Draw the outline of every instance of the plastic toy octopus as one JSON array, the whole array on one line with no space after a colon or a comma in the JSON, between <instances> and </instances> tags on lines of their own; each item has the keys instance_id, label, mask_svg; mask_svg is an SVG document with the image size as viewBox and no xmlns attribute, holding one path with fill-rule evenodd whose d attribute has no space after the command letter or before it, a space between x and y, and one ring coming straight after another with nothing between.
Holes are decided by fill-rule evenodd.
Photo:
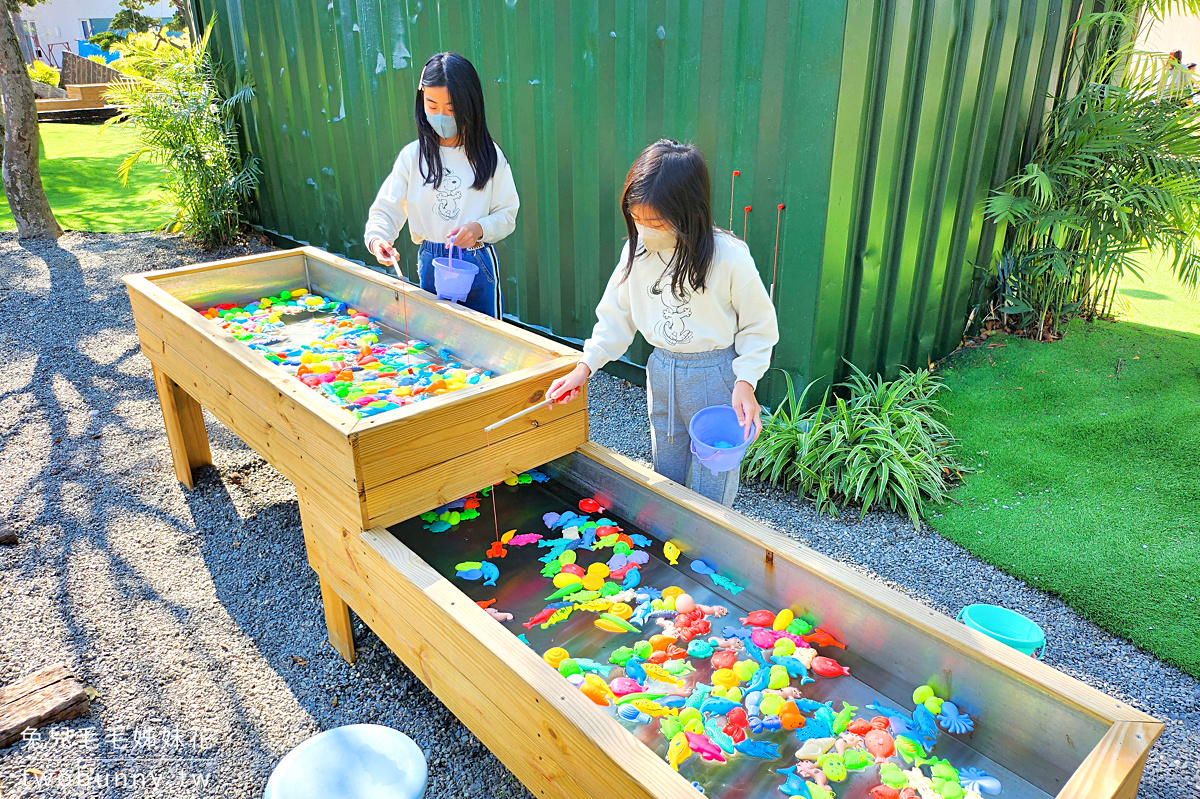
<instances>
[{"instance_id":1,"label":"plastic toy octopus","mask_svg":"<svg viewBox=\"0 0 1200 799\"><path fill-rule=\"evenodd\" d=\"M941 711L937 718L938 722L945 731L952 734L961 734L973 731L973 722L968 714L960 712L954 702L946 701L942 705Z\"/></svg>"}]
</instances>

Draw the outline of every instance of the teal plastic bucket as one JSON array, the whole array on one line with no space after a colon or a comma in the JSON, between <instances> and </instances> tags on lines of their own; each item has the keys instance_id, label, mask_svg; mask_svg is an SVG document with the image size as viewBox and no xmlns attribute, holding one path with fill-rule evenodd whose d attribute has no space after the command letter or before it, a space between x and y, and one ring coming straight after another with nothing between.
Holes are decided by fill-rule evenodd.
<instances>
[{"instance_id":1,"label":"teal plastic bucket","mask_svg":"<svg viewBox=\"0 0 1200 799\"><path fill-rule=\"evenodd\" d=\"M973 604L965 607L959 612L957 618L969 627L982 633L1027 655L1033 655L1040 647L1039 660L1044 656L1046 645L1045 633L1039 625L1021 614L1003 607L987 604Z\"/></svg>"}]
</instances>

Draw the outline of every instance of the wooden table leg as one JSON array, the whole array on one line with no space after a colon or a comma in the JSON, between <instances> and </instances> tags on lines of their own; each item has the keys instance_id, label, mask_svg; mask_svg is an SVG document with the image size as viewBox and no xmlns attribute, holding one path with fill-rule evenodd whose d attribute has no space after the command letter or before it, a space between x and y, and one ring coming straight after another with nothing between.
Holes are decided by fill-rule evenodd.
<instances>
[{"instance_id":1,"label":"wooden table leg","mask_svg":"<svg viewBox=\"0 0 1200 799\"><path fill-rule=\"evenodd\" d=\"M349 607L325 580L321 578L320 585L329 642L348 663L355 663L355 649L351 624Z\"/></svg>"},{"instance_id":2,"label":"wooden table leg","mask_svg":"<svg viewBox=\"0 0 1200 799\"><path fill-rule=\"evenodd\" d=\"M178 480L190 490L195 486L191 470L212 463L210 450L201 407L186 391L157 367L153 366L153 373L175 471Z\"/></svg>"}]
</instances>

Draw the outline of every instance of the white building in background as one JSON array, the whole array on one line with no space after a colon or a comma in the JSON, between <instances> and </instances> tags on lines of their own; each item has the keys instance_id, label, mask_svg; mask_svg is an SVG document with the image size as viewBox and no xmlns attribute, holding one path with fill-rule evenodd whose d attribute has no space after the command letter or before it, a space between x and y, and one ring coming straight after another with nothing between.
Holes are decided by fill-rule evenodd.
<instances>
[{"instance_id":1,"label":"white building in background","mask_svg":"<svg viewBox=\"0 0 1200 799\"><path fill-rule=\"evenodd\" d=\"M21 6L20 17L24 24L24 30L17 31L36 58L56 66L61 66L61 52L65 49L78 53L77 42L107 28L107 22L120 11L119 0L48 0L33 7ZM154 17L171 17L175 10L167 0L160 0L147 7L143 14Z\"/></svg>"}]
</instances>

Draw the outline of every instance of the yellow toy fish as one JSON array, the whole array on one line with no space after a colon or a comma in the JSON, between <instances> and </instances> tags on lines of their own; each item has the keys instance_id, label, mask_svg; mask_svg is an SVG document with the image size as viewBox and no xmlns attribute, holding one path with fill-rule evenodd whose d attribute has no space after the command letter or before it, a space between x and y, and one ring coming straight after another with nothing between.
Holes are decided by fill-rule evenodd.
<instances>
[{"instance_id":1,"label":"yellow toy fish","mask_svg":"<svg viewBox=\"0 0 1200 799\"><path fill-rule=\"evenodd\" d=\"M561 622L566 620L575 610L574 605L557 609L545 622L540 625L541 629L546 629Z\"/></svg>"},{"instance_id":2,"label":"yellow toy fish","mask_svg":"<svg viewBox=\"0 0 1200 799\"><path fill-rule=\"evenodd\" d=\"M683 686L684 682L678 679L658 665L647 662L640 664L647 676L655 680L679 686Z\"/></svg>"},{"instance_id":3,"label":"yellow toy fish","mask_svg":"<svg viewBox=\"0 0 1200 799\"><path fill-rule=\"evenodd\" d=\"M634 707L652 717L657 717L667 715L673 716L678 714L677 708L669 708L661 706L655 701L643 698L639 698L629 701Z\"/></svg>"},{"instance_id":4,"label":"yellow toy fish","mask_svg":"<svg viewBox=\"0 0 1200 799\"><path fill-rule=\"evenodd\" d=\"M678 565L678 558L681 554L681 551L678 546L671 542L665 542L663 549L664 556L671 565Z\"/></svg>"},{"instance_id":5,"label":"yellow toy fish","mask_svg":"<svg viewBox=\"0 0 1200 799\"><path fill-rule=\"evenodd\" d=\"M615 705L617 698L615 694L604 679L596 674L588 673L584 675L586 683L594 685L596 689L605 695Z\"/></svg>"},{"instance_id":6,"label":"yellow toy fish","mask_svg":"<svg viewBox=\"0 0 1200 799\"><path fill-rule=\"evenodd\" d=\"M680 764L693 754L688 742L685 732L680 731L671 739L668 750L667 759L672 769L678 772Z\"/></svg>"},{"instance_id":7,"label":"yellow toy fish","mask_svg":"<svg viewBox=\"0 0 1200 799\"><path fill-rule=\"evenodd\" d=\"M597 612L603 612L608 610L613 605L612 601L606 598L598 598L576 605L577 609L586 611Z\"/></svg>"}]
</instances>

